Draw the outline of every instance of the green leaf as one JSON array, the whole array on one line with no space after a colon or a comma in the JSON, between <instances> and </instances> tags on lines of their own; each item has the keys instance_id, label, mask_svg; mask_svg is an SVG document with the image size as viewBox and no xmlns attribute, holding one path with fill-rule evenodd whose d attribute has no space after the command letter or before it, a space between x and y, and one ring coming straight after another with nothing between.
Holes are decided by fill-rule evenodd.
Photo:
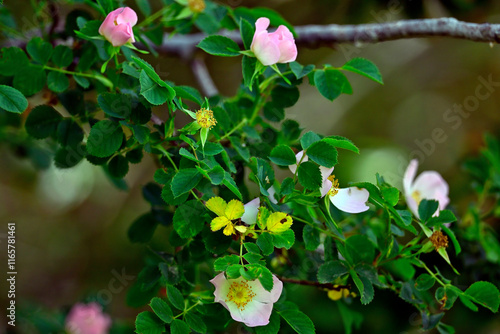
<instances>
[{"instance_id":1,"label":"green leaf","mask_svg":"<svg viewBox=\"0 0 500 334\"><path fill-rule=\"evenodd\" d=\"M277 165L282 166L286 166L294 164L296 164L296 158L294 153L291 148L287 145L278 145L271 151L271 155L269 157L270 160Z\"/></svg>"},{"instance_id":2,"label":"green leaf","mask_svg":"<svg viewBox=\"0 0 500 334\"><path fill-rule=\"evenodd\" d=\"M273 280L273 276L270 270L267 268L263 266L258 267L262 269L262 271L259 277L258 278L260 283L261 283L265 290L270 291L272 290L274 284Z\"/></svg>"},{"instance_id":3,"label":"green leaf","mask_svg":"<svg viewBox=\"0 0 500 334\"><path fill-rule=\"evenodd\" d=\"M174 197L178 197L184 193L188 192L196 186L202 178L202 174L195 168L185 168L187 169L182 169L177 172L173 178L171 184L171 189Z\"/></svg>"},{"instance_id":4,"label":"green leaf","mask_svg":"<svg viewBox=\"0 0 500 334\"><path fill-rule=\"evenodd\" d=\"M98 122L91 128L87 144L87 151L92 155L99 157L106 157L110 156L120 148L123 141L123 130L119 124L110 120L103 120Z\"/></svg>"},{"instance_id":5,"label":"green leaf","mask_svg":"<svg viewBox=\"0 0 500 334\"><path fill-rule=\"evenodd\" d=\"M255 78L256 67L257 63L257 59L253 57L251 57L244 55L242 58L242 72L245 86L247 86L250 90L252 87L254 78Z\"/></svg>"},{"instance_id":6,"label":"green leaf","mask_svg":"<svg viewBox=\"0 0 500 334\"><path fill-rule=\"evenodd\" d=\"M415 288L419 291L424 291L429 290L433 286L435 282L435 278L428 274L422 274L416 279L415 284Z\"/></svg>"},{"instance_id":7,"label":"green leaf","mask_svg":"<svg viewBox=\"0 0 500 334\"><path fill-rule=\"evenodd\" d=\"M390 206L394 206L398 203L399 199L399 191L397 188L391 187L385 187L381 189L381 192L383 197Z\"/></svg>"},{"instance_id":8,"label":"green leaf","mask_svg":"<svg viewBox=\"0 0 500 334\"><path fill-rule=\"evenodd\" d=\"M295 235L292 229L290 229L278 234L272 234L274 247L279 248L281 248L290 249L293 245L295 241Z\"/></svg>"},{"instance_id":9,"label":"green leaf","mask_svg":"<svg viewBox=\"0 0 500 334\"><path fill-rule=\"evenodd\" d=\"M314 132L310 131L303 135L300 141L303 149L306 150L314 143L315 143L321 140L320 136Z\"/></svg>"},{"instance_id":10,"label":"green leaf","mask_svg":"<svg viewBox=\"0 0 500 334\"><path fill-rule=\"evenodd\" d=\"M262 258L263 257L259 254L253 253L247 253L242 257L250 264L254 264L259 262Z\"/></svg>"},{"instance_id":11,"label":"green leaf","mask_svg":"<svg viewBox=\"0 0 500 334\"><path fill-rule=\"evenodd\" d=\"M176 93L176 96L182 98L183 100L185 99L193 101L199 105L202 105L202 98L199 92L195 88L188 86L175 86L173 88Z\"/></svg>"},{"instance_id":12,"label":"green leaf","mask_svg":"<svg viewBox=\"0 0 500 334\"><path fill-rule=\"evenodd\" d=\"M36 67L32 65L29 65L22 68L18 71L14 77L13 86L16 89L26 96L30 96L35 94L42 90L46 83L46 75L45 71L41 68Z\"/></svg>"},{"instance_id":13,"label":"green leaf","mask_svg":"<svg viewBox=\"0 0 500 334\"><path fill-rule=\"evenodd\" d=\"M140 11L144 14L145 17L147 17L151 15L151 6L149 2L149 0L135 0L135 2Z\"/></svg>"},{"instance_id":14,"label":"green leaf","mask_svg":"<svg viewBox=\"0 0 500 334\"><path fill-rule=\"evenodd\" d=\"M187 239L195 236L202 231L205 224L205 220L203 215L206 211L203 205L199 202L195 200L191 200L184 203L177 208L174 214L173 220L174 230L178 233L180 237Z\"/></svg>"},{"instance_id":15,"label":"green leaf","mask_svg":"<svg viewBox=\"0 0 500 334\"><path fill-rule=\"evenodd\" d=\"M145 126L141 125L135 125L135 124L130 126L133 132L134 138L136 139L138 143L143 145L147 143L150 139L150 135L151 133L149 129Z\"/></svg>"},{"instance_id":16,"label":"green leaf","mask_svg":"<svg viewBox=\"0 0 500 334\"><path fill-rule=\"evenodd\" d=\"M9 86L4 85L0 85L0 108L1 108L9 112L21 114L28 106L28 102L22 93L15 89Z\"/></svg>"},{"instance_id":17,"label":"green leaf","mask_svg":"<svg viewBox=\"0 0 500 334\"><path fill-rule=\"evenodd\" d=\"M251 156L250 157L250 152L248 148L241 143L241 139L234 136L230 136L229 139L232 145L243 159L248 162Z\"/></svg>"},{"instance_id":18,"label":"green leaf","mask_svg":"<svg viewBox=\"0 0 500 334\"><path fill-rule=\"evenodd\" d=\"M111 159L108 164L108 170L111 176L114 178L120 179L124 177L128 173L129 169L128 161L127 160L124 156L120 155L117 155Z\"/></svg>"},{"instance_id":19,"label":"green leaf","mask_svg":"<svg viewBox=\"0 0 500 334\"><path fill-rule=\"evenodd\" d=\"M63 92L68 89L69 85L69 81L68 77L64 74L59 72L56 72L50 71L47 77L47 84L49 89L56 93L60 93Z\"/></svg>"},{"instance_id":20,"label":"green leaf","mask_svg":"<svg viewBox=\"0 0 500 334\"><path fill-rule=\"evenodd\" d=\"M342 69L350 71L364 76L378 83L383 84L382 76L377 66L370 61L366 59L362 58L354 58L345 63Z\"/></svg>"},{"instance_id":21,"label":"green leaf","mask_svg":"<svg viewBox=\"0 0 500 334\"><path fill-rule=\"evenodd\" d=\"M242 18L240 20L240 32L245 50L250 50L250 47L252 43L255 30L253 26L246 20Z\"/></svg>"},{"instance_id":22,"label":"green leaf","mask_svg":"<svg viewBox=\"0 0 500 334\"><path fill-rule=\"evenodd\" d=\"M300 311L296 309L286 309L278 313L297 333L302 334L315 334L315 328L313 323L307 315Z\"/></svg>"},{"instance_id":23,"label":"green leaf","mask_svg":"<svg viewBox=\"0 0 500 334\"><path fill-rule=\"evenodd\" d=\"M129 95L123 94L115 94L106 92L99 95L97 101L100 107L107 115L118 118L123 119L130 117L132 108L131 103L131 99Z\"/></svg>"},{"instance_id":24,"label":"green leaf","mask_svg":"<svg viewBox=\"0 0 500 334\"><path fill-rule=\"evenodd\" d=\"M196 332L201 333L203 334L207 332L207 326L204 322L201 317L192 312L189 312L185 314L184 319L191 329L195 331Z\"/></svg>"},{"instance_id":25,"label":"green leaf","mask_svg":"<svg viewBox=\"0 0 500 334\"><path fill-rule=\"evenodd\" d=\"M312 226L308 225L305 225L303 231L303 238L305 245L306 250L308 250L312 251L317 249L320 244L320 235L318 230Z\"/></svg>"},{"instance_id":26,"label":"green leaf","mask_svg":"<svg viewBox=\"0 0 500 334\"><path fill-rule=\"evenodd\" d=\"M53 107L46 105L41 105L34 108L30 113L27 118L25 126L28 134L33 137L37 139L41 139L46 138L50 136L56 132L58 126L62 119L62 117Z\"/></svg>"},{"instance_id":27,"label":"green leaf","mask_svg":"<svg viewBox=\"0 0 500 334\"><path fill-rule=\"evenodd\" d=\"M363 321L363 317L361 313L355 311L348 308L346 304L344 303L334 303L338 306L344 325L346 334L351 334L353 325L355 329L359 330L362 322Z\"/></svg>"},{"instance_id":28,"label":"green leaf","mask_svg":"<svg viewBox=\"0 0 500 334\"><path fill-rule=\"evenodd\" d=\"M63 68L61 67L66 67L70 65L72 63L73 59L73 51L69 48L66 46L62 45L58 45L54 50L53 54L52 55L52 62L57 66Z\"/></svg>"},{"instance_id":29,"label":"green leaf","mask_svg":"<svg viewBox=\"0 0 500 334\"><path fill-rule=\"evenodd\" d=\"M238 188L230 173L226 172L225 171L225 175L224 179L223 184L224 185L230 190L241 200L242 200L242 196L241 193Z\"/></svg>"},{"instance_id":30,"label":"green leaf","mask_svg":"<svg viewBox=\"0 0 500 334\"><path fill-rule=\"evenodd\" d=\"M173 334L188 334L191 332L189 326L183 321L179 319L174 319L171 324L170 327L170 333Z\"/></svg>"},{"instance_id":31,"label":"green leaf","mask_svg":"<svg viewBox=\"0 0 500 334\"><path fill-rule=\"evenodd\" d=\"M207 174L210 180L213 185L218 185L222 183L224 179L225 175L225 173L224 169L220 166L215 166L215 167L207 171Z\"/></svg>"},{"instance_id":32,"label":"green leaf","mask_svg":"<svg viewBox=\"0 0 500 334\"><path fill-rule=\"evenodd\" d=\"M75 166L84 158L86 153L85 148L83 144L79 144L74 146L64 146L57 150L54 159L55 166L58 168L70 168Z\"/></svg>"},{"instance_id":33,"label":"green leaf","mask_svg":"<svg viewBox=\"0 0 500 334\"><path fill-rule=\"evenodd\" d=\"M452 242L455 249L456 255L458 255L461 251L461 247L453 231L448 228L447 226L443 225L441 227L446 233L450 238Z\"/></svg>"},{"instance_id":34,"label":"green leaf","mask_svg":"<svg viewBox=\"0 0 500 334\"><path fill-rule=\"evenodd\" d=\"M297 173L298 173L298 179L300 183L305 188L309 190L317 190L322 184L322 178L319 166L312 162L308 161L307 162L303 162L299 165Z\"/></svg>"},{"instance_id":35,"label":"green leaf","mask_svg":"<svg viewBox=\"0 0 500 334\"><path fill-rule=\"evenodd\" d=\"M313 70L314 70L315 66L311 64L306 66L302 66L302 65L295 61L289 64L291 69L293 73L297 79L300 79L307 75Z\"/></svg>"},{"instance_id":36,"label":"green leaf","mask_svg":"<svg viewBox=\"0 0 500 334\"><path fill-rule=\"evenodd\" d=\"M234 264L236 265L229 266L226 271L226 275L228 279L235 279L240 277L241 275L241 270L243 267L243 266L239 264Z\"/></svg>"},{"instance_id":37,"label":"green leaf","mask_svg":"<svg viewBox=\"0 0 500 334\"><path fill-rule=\"evenodd\" d=\"M353 152L359 154L359 150L354 144L352 141L344 137L338 136L331 136L324 139L322 139L337 148L340 148L348 150Z\"/></svg>"},{"instance_id":38,"label":"green leaf","mask_svg":"<svg viewBox=\"0 0 500 334\"><path fill-rule=\"evenodd\" d=\"M281 195L288 195L292 193L295 187L295 184L292 178L288 177L284 179L281 185L281 187L280 191Z\"/></svg>"},{"instance_id":39,"label":"green leaf","mask_svg":"<svg viewBox=\"0 0 500 334\"><path fill-rule=\"evenodd\" d=\"M167 291L168 300L171 302L174 307L181 311L185 309L184 298L181 292L175 287L171 285L167 285L166 289Z\"/></svg>"},{"instance_id":40,"label":"green leaf","mask_svg":"<svg viewBox=\"0 0 500 334\"><path fill-rule=\"evenodd\" d=\"M160 334L165 332L164 322L159 319L156 315L147 311L139 313L136 319L135 324L137 333L146 334Z\"/></svg>"},{"instance_id":41,"label":"green leaf","mask_svg":"<svg viewBox=\"0 0 500 334\"><path fill-rule=\"evenodd\" d=\"M167 323L171 323L173 319L173 313L171 309L167 303L165 301L158 297L154 297L149 304L151 308L154 312L163 322Z\"/></svg>"},{"instance_id":42,"label":"green leaf","mask_svg":"<svg viewBox=\"0 0 500 334\"><path fill-rule=\"evenodd\" d=\"M240 260L239 256L235 255L230 255L219 258L217 258L214 263L214 270L217 271L226 271L228 267L239 263L241 261Z\"/></svg>"},{"instance_id":43,"label":"green leaf","mask_svg":"<svg viewBox=\"0 0 500 334\"><path fill-rule=\"evenodd\" d=\"M143 70L140 72L144 71L147 76L158 85L161 87L166 88L168 92L168 99L170 100L174 98L176 94L175 90L169 85L159 77L159 76L151 65L145 61L139 58L132 56L132 60ZM142 82L141 84L141 91L142 89Z\"/></svg>"},{"instance_id":44,"label":"green leaf","mask_svg":"<svg viewBox=\"0 0 500 334\"><path fill-rule=\"evenodd\" d=\"M218 56L230 57L233 56L240 56L239 50L240 51L238 44L229 38L224 36L214 35L205 38L196 46L202 49L206 52L213 55Z\"/></svg>"},{"instance_id":45,"label":"green leaf","mask_svg":"<svg viewBox=\"0 0 500 334\"><path fill-rule=\"evenodd\" d=\"M420 202L419 206L418 211L420 219L423 222L427 222L437 210L438 208L438 202L434 200L430 200L424 199Z\"/></svg>"},{"instance_id":46,"label":"green leaf","mask_svg":"<svg viewBox=\"0 0 500 334\"><path fill-rule=\"evenodd\" d=\"M140 74L140 81L141 89L140 94L150 103L154 105L162 105L167 101L171 99L171 94L169 90L165 87L158 85L154 80L150 78L143 69Z\"/></svg>"},{"instance_id":47,"label":"green leaf","mask_svg":"<svg viewBox=\"0 0 500 334\"><path fill-rule=\"evenodd\" d=\"M259 247L264 255L270 255L274 250L273 238L271 234L269 233L261 233L256 242Z\"/></svg>"},{"instance_id":48,"label":"green leaf","mask_svg":"<svg viewBox=\"0 0 500 334\"><path fill-rule=\"evenodd\" d=\"M317 70L314 74L314 81L315 85L320 93L326 98L331 101L335 99L343 93L352 94L352 88L350 84L344 74L337 70L333 69L327 69L323 70Z\"/></svg>"},{"instance_id":49,"label":"green leaf","mask_svg":"<svg viewBox=\"0 0 500 334\"><path fill-rule=\"evenodd\" d=\"M280 108L287 108L291 107L296 104L299 99L300 95L298 88L294 86L290 87L277 86L271 91L271 95L272 101L275 107Z\"/></svg>"},{"instance_id":50,"label":"green leaf","mask_svg":"<svg viewBox=\"0 0 500 334\"><path fill-rule=\"evenodd\" d=\"M347 273L348 273L348 268L341 262L337 260L326 262L320 266L318 271L317 278L320 283L331 283L337 278Z\"/></svg>"},{"instance_id":51,"label":"green leaf","mask_svg":"<svg viewBox=\"0 0 500 334\"><path fill-rule=\"evenodd\" d=\"M0 50L1 54L0 63L0 73L5 76L12 76L18 73L22 69L29 65L29 60L25 52L21 49L17 47L10 47L8 48L3 48Z\"/></svg>"},{"instance_id":52,"label":"green leaf","mask_svg":"<svg viewBox=\"0 0 500 334\"><path fill-rule=\"evenodd\" d=\"M248 242L247 242L243 244L245 245L244 246L247 251L251 253L260 254L260 250L257 244Z\"/></svg>"},{"instance_id":53,"label":"green leaf","mask_svg":"<svg viewBox=\"0 0 500 334\"><path fill-rule=\"evenodd\" d=\"M322 166L330 168L336 165L338 161L338 153L334 146L330 144L325 140L321 140L311 144L307 150L306 153L310 160L315 162Z\"/></svg>"},{"instance_id":54,"label":"green leaf","mask_svg":"<svg viewBox=\"0 0 500 334\"><path fill-rule=\"evenodd\" d=\"M437 217L430 217L427 221L425 225L428 227L439 226L441 227L444 224L452 223L456 221L457 221L457 219L453 212L449 210L442 210Z\"/></svg>"},{"instance_id":55,"label":"green leaf","mask_svg":"<svg viewBox=\"0 0 500 334\"><path fill-rule=\"evenodd\" d=\"M63 146L70 146L74 147L78 144L82 142L84 135L82 128L71 118L66 118L59 122L57 127L56 140Z\"/></svg>"},{"instance_id":56,"label":"green leaf","mask_svg":"<svg viewBox=\"0 0 500 334\"><path fill-rule=\"evenodd\" d=\"M475 302L489 309L494 313L497 313L500 303L500 293L497 287L491 283L483 281L479 281L472 284L464 293L465 295L469 297Z\"/></svg>"},{"instance_id":57,"label":"green leaf","mask_svg":"<svg viewBox=\"0 0 500 334\"><path fill-rule=\"evenodd\" d=\"M133 243L145 243L149 241L152 237L155 231L158 224L157 220L154 217L151 213L146 213L137 218L132 224L129 228L127 233L129 240Z\"/></svg>"},{"instance_id":58,"label":"green leaf","mask_svg":"<svg viewBox=\"0 0 500 334\"><path fill-rule=\"evenodd\" d=\"M30 40L26 45L26 49L28 53L32 58L34 60L40 64L45 65L51 57L53 49L51 44L45 41L39 37L35 37Z\"/></svg>"}]
</instances>

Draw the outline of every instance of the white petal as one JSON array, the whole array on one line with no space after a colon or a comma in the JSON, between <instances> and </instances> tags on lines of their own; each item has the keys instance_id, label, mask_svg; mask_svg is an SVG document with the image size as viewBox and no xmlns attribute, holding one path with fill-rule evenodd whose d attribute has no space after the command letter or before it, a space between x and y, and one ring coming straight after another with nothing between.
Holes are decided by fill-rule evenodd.
<instances>
[{"instance_id":1,"label":"white petal","mask_svg":"<svg viewBox=\"0 0 500 334\"><path fill-rule=\"evenodd\" d=\"M323 197L328 193L332 186L333 185L331 181L327 179L323 182L321 190L321 197Z\"/></svg>"},{"instance_id":2,"label":"white petal","mask_svg":"<svg viewBox=\"0 0 500 334\"><path fill-rule=\"evenodd\" d=\"M334 167L330 168L325 167L321 166L319 166L322 177L323 182L331 175L334 169Z\"/></svg>"},{"instance_id":3,"label":"white petal","mask_svg":"<svg viewBox=\"0 0 500 334\"><path fill-rule=\"evenodd\" d=\"M336 195L330 197L331 202L339 209L345 212L352 213L358 213L363 212L368 210L370 208L365 204L369 197L369 192L365 189L360 189L356 187L352 187L348 188L340 189Z\"/></svg>"},{"instance_id":4,"label":"white petal","mask_svg":"<svg viewBox=\"0 0 500 334\"><path fill-rule=\"evenodd\" d=\"M268 191L269 195L268 197L271 202L271 203L275 204L279 203L278 202L275 198L276 191L274 187L275 186L271 186L267 191Z\"/></svg>"},{"instance_id":5,"label":"white petal","mask_svg":"<svg viewBox=\"0 0 500 334\"><path fill-rule=\"evenodd\" d=\"M226 278L224 274L224 271L216 276L211 280L210 281L215 287L214 295L215 297L214 301L217 302L224 301L229 291L230 285L231 283Z\"/></svg>"},{"instance_id":6,"label":"white petal","mask_svg":"<svg viewBox=\"0 0 500 334\"><path fill-rule=\"evenodd\" d=\"M302 150L295 155L296 159L296 164L292 165L289 165L290 172L291 171L294 175L296 172L296 170L298 165L301 160L301 158L303 163L304 162L308 161L308 157L307 155L302 159L303 155L304 155L304 150Z\"/></svg>"},{"instance_id":7,"label":"white petal","mask_svg":"<svg viewBox=\"0 0 500 334\"><path fill-rule=\"evenodd\" d=\"M418 176L415 180L412 187L412 191L418 191L421 199L435 200L439 202L439 208L434 215L438 215L438 211L445 209L449 202L448 192L449 194L449 187L447 183L438 172L434 171L425 171Z\"/></svg>"},{"instance_id":8,"label":"white petal","mask_svg":"<svg viewBox=\"0 0 500 334\"><path fill-rule=\"evenodd\" d=\"M418 168L418 160L416 159L412 159L414 160L411 160L405 172L403 179L403 183L404 191L405 195L410 196L411 196L412 184L416 174L416 172Z\"/></svg>"},{"instance_id":9,"label":"white petal","mask_svg":"<svg viewBox=\"0 0 500 334\"><path fill-rule=\"evenodd\" d=\"M262 303L258 301L254 300L246 305L244 309L240 311L241 316L244 323L249 327L264 326L269 323L269 319L271 315L273 307L273 303ZM232 317L234 312L231 312Z\"/></svg>"},{"instance_id":10,"label":"white petal","mask_svg":"<svg viewBox=\"0 0 500 334\"><path fill-rule=\"evenodd\" d=\"M253 281L247 281L252 290L256 295L253 299L264 303L273 303L277 302L281 295L283 288L283 283L273 274L273 287L270 291L266 291L258 279Z\"/></svg>"},{"instance_id":11,"label":"white petal","mask_svg":"<svg viewBox=\"0 0 500 334\"><path fill-rule=\"evenodd\" d=\"M258 210L260 205L260 198L257 197L244 205L245 212L241 218L241 220L247 224L252 225L256 223L257 219Z\"/></svg>"}]
</instances>

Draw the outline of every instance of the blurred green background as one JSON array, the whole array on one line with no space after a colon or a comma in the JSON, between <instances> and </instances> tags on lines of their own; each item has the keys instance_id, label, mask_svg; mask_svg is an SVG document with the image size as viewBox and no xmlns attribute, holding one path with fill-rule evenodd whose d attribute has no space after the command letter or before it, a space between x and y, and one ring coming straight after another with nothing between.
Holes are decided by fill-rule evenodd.
<instances>
[{"instance_id":1,"label":"blurred green background","mask_svg":"<svg viewBox=\"0 0 500 334\"><path fill-rule=\"evenodd\" d=\"M403 173L409 159L418 158L421 163L419 170L437 170L450 184L451 208L461 215L473 198L468 177L461 168L464 160L479 153L485 131L500 136L500 46L445 38L394 41L376 44L338 45L313 49L299 48L298 61L303 64L340 66L352 57L364 57L378 65L386 84L381 86L357 75L347 74L354 90L353 96L343 95L333 102L328 101L306 82L300 87L301 97L298 103L287 111L286 117L297 121L308 131L348 137L360 147L361 155L342 152L335 172L342 186L351 181L375 181L375 173L379 172L391 183L400 188ZM45 316L46 310L66 310L73 304L91 295L100 295L107 300L106 310L118 323L131 324L139 311L125 305L126 290L133 284L128 276L135 276L142 269L145 246L129 243L126 234L129 225L150 207L141 195L141 187L151 180L156 167L149 157L138 165L132 165L127 177L128 191L119 190L110 183L101 169L84 162L69 170L58 170L53 167L41 171L0 142L0 232L4 232L7 222L17 222L17 302L30 310L30 317ZM402 19L452 16L464 21L500 23L500 2L491 0L428 0L422 1L344 0L318 0L314 1L284 0L253 1L229 0L219 2L231 6L263 6L275 9L293 25L322 24L351 24L396 21ZM407 304L389 291L376 290L375 300L366 307L355 301L353 307L364 315L365 319L359 333L419 333L420 315ZM322 292L309 287L288 288L288 298L297 302L316 324L319 333L344 333L338 307ZM474 313L457 304L445 317L444 322L457 326L457 333L500 333L500 318L484 308ZM223 96L233 96L241 81L240 59L220 58L205 55L205 60L215 83ZM181 85L198 86L186 61L167 55L149 61L159 67L162 77ZM28 1L6 1L4 5L13 12L19 22L27 24L34 19ZM160 227L153 242L160 248L166 243L166 231ZM30 99L32 106L42 103L46 97L41 94ZM61 3L62 14L75 7ZM453 111L459 105L467 112L462 115ZM151 1L154 9L160 9L161 1ZM467 278L457 277L456 285L467 282ZM126 5L136 8L135 1L125 1ZM4 250L0 254L1 263L6 263ZM5 306L6 297L2 292L0 303ZM119 273L126 274L125 279L117 280ZM18 332L30 333L30 326ZM1 316L0 329L6 318ZM440 267L445 263L435 259ZM498 220L493 227L499 229Z\"/></svg>"}]
</instances>

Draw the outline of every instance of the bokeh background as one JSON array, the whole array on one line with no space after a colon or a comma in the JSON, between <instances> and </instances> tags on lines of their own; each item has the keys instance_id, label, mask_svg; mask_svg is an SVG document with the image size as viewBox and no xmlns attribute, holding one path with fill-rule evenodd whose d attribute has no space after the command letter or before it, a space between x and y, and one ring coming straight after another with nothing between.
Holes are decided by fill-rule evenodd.
<instances>
[{"instance_id":1,"label":"bokeh background","mask_svg":"<svg viewBox=\"0 0 500 334\"><path fill-rule=\"evenodd\" d=\"M312 49L300 48L297 60L303 64L340 66L352 57L365 57L378 65L386 84L382 86L354 74L347 74L354 90L353 96L343 95L333 102L326 100L306 80L300 88L301 98L295 106L287 110L286 116L299 122L305 129L328 135L341 135L351 139L361 148L361 155L342 152L336 171L342 186L349 181L375 181L375 172L383 174L390 183L400 187L403 173L409 160L417 157L421 163L420 170L438 170L450 184L451 207L460 215L472 199L470 180L463 170L463 160L478 154L485 131L500 136L500 46L446 38L396 40L377 44L337 45ZM84 162L69 170L58 170L51 166L41 171L0 142L0 232L5 233L7 222L15 222L17 227L17 300L32 318L53 316L92 294L106 297L106 310L117 323L131 324L139 311L125 305L126 292L142 267L146 250L143 245L131 244L126 235L129 225L150 207L141 195L141 187L151 180L156 167L149 157L138 165L132 165L126 179L129 189L125 192L111 184L101 169ZM464 21L500 23L500 2L492 0L414 0L410 1L356 0L270 0L264 1L228 0L219 2L231 6L263 6L275 9L293 25L322 24L352 24L396 21L402 19L452 16ZM413 308L390 292L377 290L375 300L367 306L355 306L365 317L360 333L417 333L421 320ZM302 286L287 294L314 320L319 333L344 333L338 308L321 291ZM484 308L474 313L457 304L443 321L456 325L458 333L500 333L500 318ZM225 96L234 95L241 81L240 59L211 57L203 57L219 91ZM171 55L148 59L161 72L162 77L181 85L197 85L188 63ZM28 1L5 1L5 6L15 14L17 21L28 25L34 18ZM166 233L158 229L154 241L159 245L166 242ZM63 14L76 6L59 3ZM159 9L162 2L150 0L153 9ZM35 106L44 96L36 96L30 102ZM452 111L461 105L466 113L460 114ZM135 1L123 1L126 5L136 8ZM0 247L5 247L5 235L1 234ZM2 266L6 261L3 249L0 254ZM2 291L0 302L4 306L6 296ZM0 317L0 334L6 318Z\"/></svg>"}]
</instances>

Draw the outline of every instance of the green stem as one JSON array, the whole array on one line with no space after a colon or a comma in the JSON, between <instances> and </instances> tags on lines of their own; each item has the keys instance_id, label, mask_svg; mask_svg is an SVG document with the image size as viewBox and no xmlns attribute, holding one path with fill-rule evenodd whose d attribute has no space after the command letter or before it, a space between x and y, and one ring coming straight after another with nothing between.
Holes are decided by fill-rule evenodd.
<instances>
[{"instance_id":1,"label":"green stem","mask_svg":"<svg viewBox=\"0 0 500 334\"><path fill-rule=\"evenodd\" d=\"M237 130L241 128L243 126L248 122L248 119L245 118L231 130L219 139L219 141L221 141L226 138L228 137Z\"/></svg>"},{"instance_id":2,"label":"green stem","mask_svg":"<svg viewBox=\"0 0 500 334\"><path fill-rule=\"evenodd\" d=\"M312 227L322 233L326 234L326 235L331 237L340 241L343 241L339 237L329 230L326 230L319 227L318 225L295 216L292 216L292 219L295 220L302 222Z\"/></svg>"},{"instance_id":3,"label":"green stem","mask_svg":"<svg viewBox=\"0 0 500 334\"><path fill-rule=\"evenodd\" d=\"M191 310L197 306L201 304L201 303L202 302L198 301L190 307L186 309L181 313L180 313L177 315L173 317L175 319L181 316L183 316Z\"/></svg>"},{"instance_id":4,"label":"green stem","mask_svg":"<svg viewBox=\"0 0 500 334\"><path fill-rule=\"evenodd\" d=\"M70 71L58 68L48 66L44 65L45 66L39 65L33 65L33 66L41 68L45 70L48 70L62 73L71 75L75 75L79 76L92 78L95 79L100 79L94 74L86 73Z\"/></svg>"},{"instance_id":5,"label":"green stem","mask_svg":"<svg viewBox=\"0 0 500 334\"><path fill-rule=\"evenodd\" d=\"M160 17L163 16L164 12L168 9L169 9L169 6L166 6L164 7L155 13L149 16L144 20L140 23L136 25L136 29L137 27L138 29L148 25L153 22Z\"/></svg>"},{"instance_id":6,"label":"green stem","mask_svg":"<svg viewBox=\"0 0 500 334\"><path fill-rule=\"evenodd\" d=\"M447 285L439 279L426 265L424 262L419 259L420 260L418 260L423 267L438 283L444 287Z\"/></svg>"},{"instance_id":7,"label":"green stem","mask_svg":"<svg viewBox=\"0 0 500 334\"><path fill-rule=\"evenodd\" d=\"M240 238L240 255L239 253L240 260L242 265L244 265L243 258L243 238Z\"/></svg>"}]
</instances>

